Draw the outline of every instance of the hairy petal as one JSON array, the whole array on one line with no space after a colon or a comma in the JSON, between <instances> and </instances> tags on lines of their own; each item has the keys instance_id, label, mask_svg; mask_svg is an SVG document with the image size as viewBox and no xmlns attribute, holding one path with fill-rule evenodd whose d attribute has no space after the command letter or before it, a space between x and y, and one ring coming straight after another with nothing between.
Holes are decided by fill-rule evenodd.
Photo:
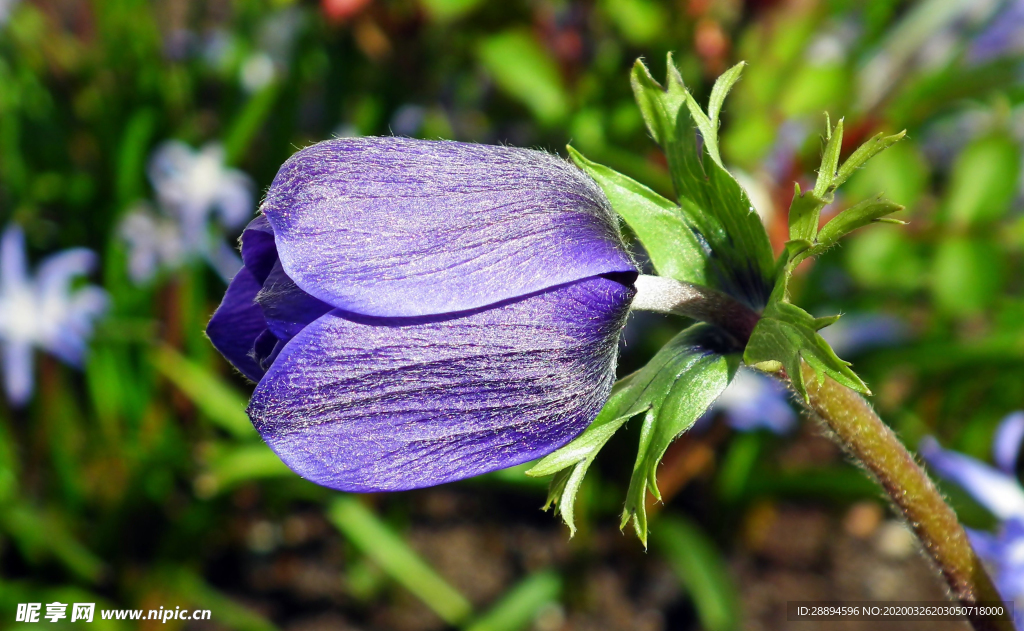
<instances>
[{"instance_id":1,"label":"hairy petal","mask_svg":"<svg viewBox=\"0 0 1024 631\"><path fill-rule=\"evenodd\" d=\"M296 335L304 327L332 309L329 305L302 291L284 272L280 262L276 262L255 299L262 309L267 326L273 334L281 340L287 341Z\"/></svg>"},{"instance_id":2,"label":"hairy petal","mask_svg":"<svg viewBox=\"0 0 1024 631\"><path fill-rule=\"evenodd\" d=\"M519 464L546 454L570 441L592 421L606 400L613 380L618 337L634 290L615 281L598 276L454 318L378 319L332 311L310 324L288 343L256 389L247 412L266 442L296 473L321 485L349 491L397 490L429 486Z\"/></svg>"},{"instance_id":3,"label":"hairy petal","mask_svg":"<svg viewBox=\"0 0 1024 631\"><path fill-rule=\"evenodd\" d=\"M250 271L258 282L262 285L278 260L273 231L265 216L261 215L251 221L244 230L240 238L243 263Z\"/></svg>"},{"instance_id":4,"label":"hairy petal","mask_svg":"<svg viewBox=\"0 0 1024 631\"><path fill-rule=\"evenodd\" d=\"M206 332L215 348L233 365L248 378L254 381L259 381L264 371L251 354L255 341L259 335L267 329L260 306L254 301L261 287L248 269L243 267L231 281L220 305L209 322Z\"/></svg>"},{"instance_id":5,"label":"hairy petal","mask_svg":"<svg viewBox=\"0 0 1024 631\"><path fill-rule=\"evenodd\" d=\"M273 228L284 271L306 292L344 311L383 317L410 317L470 310L600 274L636 271L622 245L616 220L600 188L573 165L551 154L518 148L389 138L347 138L322 142L297 153L284 164L275 179L261 208Z\"/></svg>"}]
</instances>

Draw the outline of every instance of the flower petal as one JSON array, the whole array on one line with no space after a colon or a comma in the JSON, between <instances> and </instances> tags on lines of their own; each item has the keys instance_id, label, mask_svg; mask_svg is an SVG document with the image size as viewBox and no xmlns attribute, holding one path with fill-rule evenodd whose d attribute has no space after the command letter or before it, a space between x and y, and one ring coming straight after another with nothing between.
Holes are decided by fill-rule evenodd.
<instances>
[{"instance_id":1,"label":"flower petal","mask_svg":"<svg viewBox=\"0 0 1024 631\"><path fill-rule=\"evenodd\" d=\"M613 381L618 337L634 290L612 280L599 276L454 318L380 319L332 311L305 328L289 342L255 390L247 412L266 442L295 472L321 485L351 491L396 490L425 487L519 464L549 453L575 437L593 420L605 401Z\"/></svg>"},{"instance_id":2,"label":"flower petal","mask_svg":"<svg viewBox=\"0 0 1024 631\"><path fill-rule=\"evenodd\" d=\"M273 268L255 299L262 309L266 325L277 338L286 341L291 339L304 327L332 309L329 305L302 291L284 272L279 260Z\"/></svg>"},{"instance_id":3,"label":"flower petal","mask_svg":"<svg viewBox=\"0 0 1024 631\"><path fill-rule=\"evenodd\" d=\"M927 436L920 443L919 452L932 469L942 477L960 486L994 515L1002 520L1024 516L1024 490L1016 479L1001 472L973 458L940 447L934 438Z\"/></svg>"},{"instance_id":4,"label":"flower petal","mask_svg":"<svg viewBox=\"0 0 1024 631\"><path fill-rule=\"evenodd\" d=\"M637 271L621 243L617 221L598 186L570 163L544 152L505 147L392 138L346 138L322 142L297 153L280 168L261 209L272 224L285 273L304 291L342 310L368 315L390 317L433 315L474 309L596 275Z\"/></svg>"},{"instance_id":5,"label":"flower petal","mask_svg":"<svg viewBox=\"0 0 1024 631\"><path fill-rule=\"evenodd\" d=\"M1016 466L1024 437L1024 411L1017 411L1006 416L999 424L993 442L993 460L1000 469L1010 475L1015 475Z\"/></svg>"},{"instance_id":6,"label":"flower petal","mask_svg":"<svg viewBox=\"0 0 1024 631\"><path fill-rule=\"evenodd\" d=\"M243 267L231 281L221 303L207 326L207 333L212 343L240 372L253 381L259 381L264 371L250 354L256 339L267 328L260 306L255 302L255 298L260 289L260 285L247 268Z\"/></svg>"},{"instance_id":7,"label":"flower petal","mask_svg":"<svg viewBox=\"0 0 1024 631\"><path fill-rule=\"evenodd\" d=\"M4 386L9 402L15 407L23 407L31 398L34 389L33 366L33 350L29 343L21 341L9 341L2 342L2 351Z\"/></svg>"},{"instance_id":8,"label":"flower petal","mask_svg":"<svg viewBox=\"0 0 1024 631\"><path fill-rule=\"evenodd\" d=\"M25 250L25 238L22 229L17 224L11 224L3 233L0 243L0 290L10 292L23 288L29 283Z\"/></svg>"},{"instance_id":9,"label":"flower petal","mask_svg":"<svg viewBox=\"0 0 1024 631\"><path fill-rule=\"evenodd\" d=\"M248 268L258 282L262 285L278 260L274 236L272 228L264 215L260 215L251 221L246 227L241 236L241 253L244 265Z\"/></svg>"}]
</instances>

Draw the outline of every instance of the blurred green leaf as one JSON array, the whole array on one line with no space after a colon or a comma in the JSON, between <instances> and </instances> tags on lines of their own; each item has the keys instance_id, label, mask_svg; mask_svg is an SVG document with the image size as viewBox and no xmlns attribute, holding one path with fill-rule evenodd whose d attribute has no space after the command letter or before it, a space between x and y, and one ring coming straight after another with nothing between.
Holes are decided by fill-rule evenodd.
<instances>
[{"instance_id":1,"label":"blurred green leaf","mask_svg":"<svg viewBox=\"0 0 1024 631\"><path fill-rule=\"evenodd\" d=\"M467 621L472 612L472 607L468 600L441 577L414 551L380 519L355 497L342 495L331 502L327 510L328 518L352 543L375 562L396 581L420 599L448 624L460 625Z\"/></svg>"},{"instance_id":2,"label":"blurred green leaf","mask_svg":"<svg viewBox=\"0 0 1024 631\"><path fill-rule=\"evenodd\" d=\"M432 19L443 22L451 21L462 17L468 14L481 5L484 0L419 0Z\"/></svg>"},{"instance_id":3,"label":"blurred green leaf","mask_svg":"<svg viewBox=\"0 0 1024 631\"><path fill-rule=\"evenodd\" d=\"M665 7L661 4L653 0L602 0L600 7L628 41L638 45L645 45L654 41L662 35L668 23L668 17Z\"/></svg>"},{"instance_id":4,"label":"blurred green leaf","mask_svg":"<svg viewBox=\"0 0 1024 631\"><path fill-rule=\"evenodd\" d=\"M223 381L220 377L190 360L169 346L156 346L149 355L152 365L194 403L212 422L239 439L252 439L259 437L245 412L247 404L245 397Z\"/></svg>"},{"instance_id":5,"label":"blurred green leaf","mask_svg":"<svg viewBox=\"0 0 1024 631\"><path fill-rule=\"evenodd\" d=\"M922 285L925 277L924 260L921 248L909 238L904 231L897 230L870 228L850 239L844 250L847 259L846 268L855 279L866 287L875 289L888 288L905 290L916 289Z\"/></svg>"},{"instance_id":6,"label":"blurred green leaf","mask_svg":"<svg viewBox=\"0 0 1024 631\"><path fill-rule=\"evenodd\" d=\"M548 53L528 31L511 30L487 37L479 44L478 53L481 62L502 89L525 104L542 123L552 125L564 119L569 111L569 98L566 92L557 66Z\"/></svg>"},{"instance_id":7,"label":"blurred green leaf","mask_svg":"<svg viewBox=\"0 0 1024 631\"><path fill-rule=\"evenodd\" d=\"M557 601L562 585L561 577L554 571L540 571L528 576L508 590L492 608L466 627L466 631L518 631L531 627L538 614L545 606Z\"/></svg>"},{"instance_id":8,"label":"blurred green leaf","mask_svg":"<svg viewBox=\"0 0 1024 631\"><path fill-rule=\"evenodd\" d=\"M931 283L932 293L939 307L946 312L958 316L970 315L979 312L992 304L1003 285L1004 267L1002 255L997 245L986 239L968 237L950 236L940 242L935 254Z\"/></svg>"},{"instance_id":9,"label":"blurred green leaf","mask_svg":"<svg viewBox=\"0 0 1024 631\"><path fill-rule=\"evenodd\" d=\"M871 393L866 385L849 367L849 363L839 359L826 341L818 334L817 330L835 321L830 318L815 318L797 306L778 300L771 303L754 329L744 352L744 360L749 365L777 362L784 367L797 393L807 401L808 397L800 368L802 360L808 363L818 376L819 383L827 375L843 385L862 393Z\"/></svg>"},{"instance_id":10,"label":"blurred green leaf","mask_svg":"<svg viewBox=\"0 0 1024 631\"><path fill-rule=\"evenodd\" d=\"M1020 150L1011 135L1006 134L982 137L972 142L958 155L951 175L948 192L944 205L948 209L949 217L956 223L966 225L999 219L1005 214L1017 190L1021 166Z\"/></svg>"},{"instance_id":11,"label":"blurred green leaf","mask_svg":"<svg viewBox=\"0 0 1024 631\"><path fill-rule=\"evenodd\" d=\"M729 573L728 567L718 550L717 545L695 524L677 515L662 515L652 533L653 544L669 564L690 596L703 628L709 631L731 631L740 628L742 606L738 591Z\"/></svg>"}]
</instances>

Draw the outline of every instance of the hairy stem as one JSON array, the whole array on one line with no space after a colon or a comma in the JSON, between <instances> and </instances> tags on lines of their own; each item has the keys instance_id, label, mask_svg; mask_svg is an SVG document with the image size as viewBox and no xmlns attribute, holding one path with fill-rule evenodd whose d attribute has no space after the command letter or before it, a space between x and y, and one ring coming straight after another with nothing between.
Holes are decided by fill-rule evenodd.
<instances>
[{"instance_id":1,"label":"hairy stem","mask_svg":"<svg viewBox=\"0 0 1024 631\"><path fill-rule=\"evenodd\" d=\"M679 281L667 277L640 275L635 282L637 293L630 308L635 309L680 315L716 325L736 338L740 345L745 345L759 317L752 309L726 294L707 287Z\"/></svg>"},{"instance_id":2,"label":"hairy stem","mask_svg":"<svg viewBox=\"0 0 1024 631\"><path fill-rule=\"evenodd\" d=\"M969 541L955 514L926 474L900 441L862 396L827 377L820 386L815 373L806 363L801 367L810 401L810 411L829 427L840 444L874 475L903 514L928 553L938 566L947 582L955 599L966 605L982 602L996 603L1002 600ZM969 616L973 627L979 631L1013 631L1015 627L1008 616L996 617Z\"/></svg>"}]
</instances>

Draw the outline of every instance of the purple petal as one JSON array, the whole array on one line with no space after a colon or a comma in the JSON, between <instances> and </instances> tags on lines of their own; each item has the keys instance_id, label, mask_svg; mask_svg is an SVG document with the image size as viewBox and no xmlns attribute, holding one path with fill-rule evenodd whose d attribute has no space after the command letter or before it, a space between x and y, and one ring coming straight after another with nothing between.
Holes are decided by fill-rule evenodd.
<instances>
[{"instance_id":1,"label":"purple petal","mask_svg":"<svg viewBox=\"0 0 1024 631\"><path fill-rule=\"evenodd\" d=\"M351 491L396 490L425 487L519 464L549 453L574 438L593 420L605 401L613 381L618 337L634 290L600 276L452 318L380 319L331 311L293 337L256 389L247 412L266 442L298 474L324 486Z\"/></svg>"},{"instance_id":2,"label":"purple petal","mask_svg":"<svg viewBox=\"0 0 1024 631\"><path fill-rule=\"evenodd\" d=\"M240 239L241 243L241 253L244 265L248 268L258 282L263 285L278 259L273 231L265 216L260 215L247 225Z\"/></svg>"},{"instance_id":3,"label":"purple petal","mask_svg":"<svg viewBox=\"0 0 1024 631\"><path fill-rule=\"evenodd\" d=\"M231 281L220 305L207 326L207 334L215 348L225 356L240 372L253 381L258 381L263 375L263 370L250 353L258 336L267 329L260 306L254 300L261 287L249 270L243 267Z\"/></svg>"},{"instance_id":4,"label":"purple petal","mask_svg":"<svg viewBox=\"0 0 1024 631\"><path fill-rule=\"evenodd\" d=\"M0 287L7 291L14 290L25 286L28 282L28 275L25 251L25 240L23 231L17 224L11 224L4 232L0 241Z\"/></svg>"},{"instance_id":5,"label":"purple petal","mask_svg":"<svg viewBox=\"0 0 1024 631\"><path fill-rule=\"evenodd\" d=\"M33 350L29 343L18 341L5 341L2 345L4 387L10 404L16 407L23 407L31 398L34 389L33 370Z\"/></svg>"},{"instance_id":6,"label":"purple petal","mask_svg":"<svg viewBox=\"0 0 1024 631\"><path fill-rule=\"evenodd\" d=\"M1010 475L1014 475L1024 435L1024 411L1017 411L1005 417L997 428L993 443L993 460L1002 471Z\"/></svg>"},{"instance_id":7,"label":"purple petal","mask_svg":"<svg viewBox=\"0 0 1024 631\"><path fill-rule=\"evenodd\" d=\"M920 443L919 452L932 469L942 477L960 486L994 515L1002 520L1024 516L1024 490L1016 479L1001 472L973 458L948 450L942 449L934 438L927 436Z\"/></svg>"},{"instance_id":8,"label":"purple petal","mask_svg":"<svg viewBox=\"0 0 1024 631\"><path fill-rule=\"evenodd\" d=\"M330 306L304 292L284 273L281 263L277 262L274 266L256 297L256 301L262 309L266 325L278 339L288 341L307 325L326 313L332 310Z\"/></svg>"},{"instance_id":9,"label":"purple petal","mask_svg":"<svg viewBox=\"0 0 1024 631\"><path fill-rule=\"evenodd\" d=\"M763 428L783 436L794 429L798 419L789 402L790 392L778 381L751 370L740 369L724 392L716 401L713 409L723 410L730 426L739 431L752 431Z\"/></svg>"},{"instance_id":10,"label":"purple petal","mask_svg":"<svg viewBox=\"0 0 1024 631\"><path fill-rule=\"evenodd\" d=\"M346 138L323 142L299 152L282 165L261 207L274 229L278 252L286 273L306 292L344 311L383 317L420 316L470 310L600 274L637 271L621 243L616 219L598 186L570 163L548 153L507 147L393 138Z\"/></svg>"}]
</instances>

